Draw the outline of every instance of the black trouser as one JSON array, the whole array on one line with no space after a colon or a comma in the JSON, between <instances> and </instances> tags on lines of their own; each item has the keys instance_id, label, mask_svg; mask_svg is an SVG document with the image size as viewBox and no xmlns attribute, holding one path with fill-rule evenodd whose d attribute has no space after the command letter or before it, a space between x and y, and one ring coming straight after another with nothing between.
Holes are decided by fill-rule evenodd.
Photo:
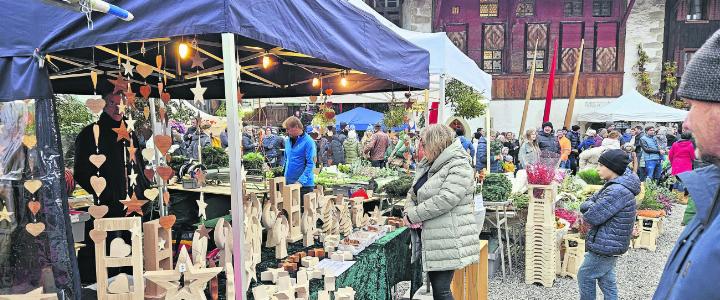
<instances>
[{"instance_id":1,"label":"black trouser","mask_svg":"<svg viewBox=\"0 0 720 300\"><path fill-rule=\"evenodd\" d=\"M380 168L384 167L385 163L385 161L383 160L375 160L370 162L372 167L376 167Z\"/></svg>"},{"instance_id":2,"label":"black trouser","mask_svg":"<svg viewBox=\"0 0 720 300\"><path fill-rule=\"evenodd\" d=\"M449 271L434 271L428 272L428 275L431 285L433 297L434 300L452 300L454 299L450 288L454 273L454 269Z\"/></svg>"}]
</instances>

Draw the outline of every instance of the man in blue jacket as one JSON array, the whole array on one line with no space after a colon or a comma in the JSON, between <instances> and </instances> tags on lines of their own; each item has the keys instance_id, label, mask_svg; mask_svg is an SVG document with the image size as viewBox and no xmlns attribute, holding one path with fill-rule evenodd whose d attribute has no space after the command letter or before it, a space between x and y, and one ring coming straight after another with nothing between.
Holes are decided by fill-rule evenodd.
<instances>
[{"instance_id":1,"label":"man in blue jacket","mask_svg":"<svg viewBox=\"0 0 720 300\"><path fill-rule=\"evenodd\" d=\"M487 168L487 140L482 135L480 129L475 133L475 137L478 141L477 145L477 149L475 159L475 167L478 172L482 170Z\"/></svg>"},{"instance_id":2,"label":"man in blue jacket","mask_svg":"<svg viewBox=\"0 0 720 300\"><path fill-rule=\"evenodd\" d=\"M701 159L711 165L689 172L681 173L679 177L688 190L696 205L696 215L685 228L668 259L653 299L720 299L720 292L717 281L720 276L720 208L719 190L720 182L720 124L716 119L720 114L720 41L720 31L717 31L695 54L683 74L677 95L685 100L691 107L683 125L684 129L692 132L701 155Z\"/></svg>"},{"instance_id":3,"label":"man in blue jacket","mask_svg":"<svg viewBox=\"0 0 720 300\"><path fill-rule=\"evenodd\" d=\"M293 116L288 118L283 123L283 127L287 130L288 137L285 141L285 166L284 175L287 184L299 183L302 185L301 192L301 199L304 199L304 195L313 191L315 186L313 173L316 156L316 148L315 143L310 136L303 131L303 126L300 120Z\"/></svg>"},{"instance_id":4,"label":"man in blue jacket","mask_svg":"<svg viewBox=\"0 0 720 300\"><path fill-rule=\"evenodd\" d=\"M644 159L646 176L652 180L656 180L660 178L661 174L662 158L665 153L665 151L659 148L658 144L655 138L655 132L654 127L650 126L645 128L645 135L642 136L640 140L640 144L642 148L642 155Z\"/></svg>"},{"instance_id":5,"label":"man in blue jacket","mask_svg":"<svg viewBox=\"0 0 720 300\"><path fill-rule=\"evenodd\" d=\"M463 146L464 150L468 152L471 158L475 156L475 149L472 142L465 137L465 134L463 129L461 128L457 128L455 129L456 135L460 141L462 146Z\"/></svg>"},{"instance_id":6,"label":"man in blue jacket","mask_svg":"<svg viewBox=\"0 0 720 300\"><path fill-rule=\"evenodd\" d=\"M628 250L636 216L636 206L635 197L640 191L640 180L631 170L627 169L629 158L623 150L617 149L605 151L600 157L598 171L601 178L607 181L602 189L582 203L580 209L584 221L592 226L586 237L586 255L577 275L581 300L596 300L596 281L602 291L605 299L618 299L615 268L619 256Z\"/></svg>"}]
</instances>

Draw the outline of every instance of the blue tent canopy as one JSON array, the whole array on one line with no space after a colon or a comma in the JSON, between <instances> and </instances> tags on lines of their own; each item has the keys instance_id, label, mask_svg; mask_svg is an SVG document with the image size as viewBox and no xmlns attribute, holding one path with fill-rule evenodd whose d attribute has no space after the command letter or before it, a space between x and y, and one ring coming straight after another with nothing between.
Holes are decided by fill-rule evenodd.
<instances>
[{"instance_id":1,"label":"blue tent canopy","mask_svg":"<svg viewBox=\"0 0 720 300\"><path fill-rule=\"evenodd\" d=\"M336 128L339 129L339 124L343 122L353 126L356 130L360 131L364 131L370 129L373 125L378 123L382 124L383 118L383 113L375 111L362 107L358 107L353 109L335 116L336 122ZM401 130L408 126L407 125L403 125L392 129L396 130ZM383 124L383 128L385 127Z\"/></svg>"},{"instance_id":2,"label":"blue tent canopy","mask_svg":"<svg viewBox=\"0 0 720 300\"><path fill-rule=\"evenodd\" d=\"M275 97L319 94L319 90L304 81L323 75L323 88L333 88L336 94L389 90L403 86L426 88L429 84L429 53L404 40L381 24L374 18L344 1L326 0L230 0L226 1L206 0L118 0L112 2L132 12L136 19L126 22L111 16L93 13L94 30L88 30L85 15L36 0L28 1L0 0L0 26L9 30L0 32L0 89L0 101L51 95L47 78L38 73L63 74L76 67L53 60L60 70L39 69L37 63L27 64L35 53L42 55L49 53L69 58L76 62L97 64L93 67L105 71L118 65L114 56L92 48L101 44L125 53L126 42L171 37L197 38L201 47L217 56L221 53L218 33L231 32L240 36L237 40L239 58L250 58L242 62L243 67L258 64L255 50L270 51L277 47L283 51L273 57L277 63L262 74L276 86L244 75L241 89L247 97ZM58 93L93 94L87 76L52 80L53 90ZM208 87L206 98L224 98L222 74L207 77L203 85ZM173 98L190 98L189 86L194 82L169 81L167 85ZM174 46L179 38L160 43L166 47L166 65L169 71L177 73ZM152 47L155 42L147 42L149 55L132 57L152 65L158 51ZM136 42L128 44L130 54L139 51L140 43ZM341 72L352 83L347 87L340 86ZM205 68L218 67L220 63L211 59L206 62ZM100 80L98 91L110 87L105 80ZM191 71L188 61L183 63L183 72ZM346 74L351 69L360 72Z\"/></svg>"}]
</instances>

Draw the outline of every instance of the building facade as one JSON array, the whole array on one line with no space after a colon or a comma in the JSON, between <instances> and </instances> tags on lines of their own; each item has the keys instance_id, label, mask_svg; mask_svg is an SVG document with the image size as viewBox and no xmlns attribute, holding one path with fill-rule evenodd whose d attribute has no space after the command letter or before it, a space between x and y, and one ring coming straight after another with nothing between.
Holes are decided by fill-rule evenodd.
<instances>
[{"instance_id":1,"label":"building facade","mask_svg":"<svg viewBox=\"0 0 720 300\"><path fill-rule=\"evenodd\" d=\"M720 0L667 0L666 4L665 27L663 57L663 61L676 61L678 68L677 75L681 77L685 67L690 60L697 49L716 31L720 28Z\"/></svg>"}]
</instances>

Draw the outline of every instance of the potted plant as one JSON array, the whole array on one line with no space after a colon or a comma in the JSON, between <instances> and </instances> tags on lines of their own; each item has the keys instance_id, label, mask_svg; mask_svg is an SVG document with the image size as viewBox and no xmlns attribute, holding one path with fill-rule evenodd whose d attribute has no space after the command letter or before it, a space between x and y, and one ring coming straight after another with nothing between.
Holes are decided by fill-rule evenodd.
<instances>
[{"instance_id":1,"label":"potted plant","mask_svg":"<svg viewBox=\"0 0 720 300\"><path fill-rule=\"evenodd\" d=\"M486 176L482 184L477 188L477 192L482 193L484 201L489 202L504 202L509 200L512 190L512 184L506 175L502 174L492 173Z\"/></svg>"}]
</instances>

